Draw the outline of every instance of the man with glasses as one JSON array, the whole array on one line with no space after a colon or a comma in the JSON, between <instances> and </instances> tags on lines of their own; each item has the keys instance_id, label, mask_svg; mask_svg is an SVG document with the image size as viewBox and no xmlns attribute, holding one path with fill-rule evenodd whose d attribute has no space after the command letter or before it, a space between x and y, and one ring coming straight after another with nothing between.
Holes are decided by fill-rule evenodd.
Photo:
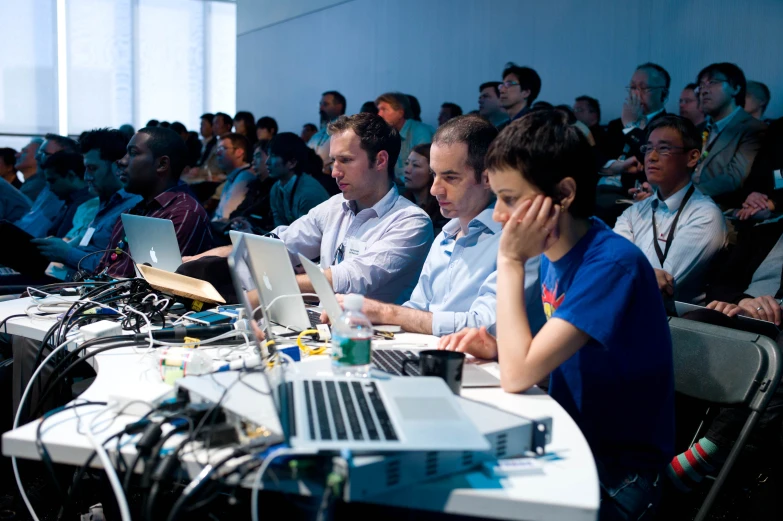
<instances>
[{"instance_id":1,"label":"man with glasses","mask_svg":"<svg viewBox=\"0 0 783 521\"><path fill-rule=\"evenodd\" d=\"M246 137L237 133L230 133L221 137L216 151L217 161L221 170L229 173L223 186L219 202L212 220L224 223L235 209L240 205L246 196L248 184L255 178L249 163L250 146Z\"/></svg>"},{"instance_id":2,"label":"man with glasses","mask_svg":"<svg viewBox=\"0 0 783 521\"><path fill-rule=\"evenodd\" d=\"M534 69L527 67L521 67L509 61L503 72L503 82L499 85L500 97L500 103L510 119L498 127L501 132L510 122L522 117L530 111L530 107L538 96L542 85L540 77Z\"/></svg>"},{"instance_id":3,"label":"man with glasses","mask_svg":"<svg viewBox=\"0 0 783 521\"><path fill-rule=\"evenodd\" d=\"M698 128L702 131L701 159L693 177L694 184L705 194L710 196L720 205L726 207L737 207L742 202L740 194L742 186L749 174L753 161L761 146L766 125L743 110L746 94L746 81L743 71L733 63L714 63L703 69L698 76L698 84L702 110L706 116L706 122Z\"/></svg>"},{"instance_id":4,"label":"man with glasses","mask_svg":"<svg viewBox=\"0 0 783 521\"><path fill-rule=\"evenodd\" d=\"M644 168L649 182L657 188L653 195L631 206L618 219L613 231L632 241L644 252L655 270L659 286L665 298L700 304L705 302L705 277L712 259L723 247L726 241L726 227L720 208L708 197L695 188L691 176L701 156L701 139L698 131L690 120L678 116L666 115L655 119L647 128L647 140L640 150L644 155Z\"/></svg>"},{"instance_id":5,"label":"man with glasses","mask_svg":"<svg viewBox=\"0 0 783 521\"><path fill-rule=\"evenodd\" d=\"M697 94L698 87L695 83L690 83L684 87L679 100L679 115L690 120L697 126L704 122L705 118L704 114L701 110L701 106L699 98Z\"/></svg>"}]
</instances>

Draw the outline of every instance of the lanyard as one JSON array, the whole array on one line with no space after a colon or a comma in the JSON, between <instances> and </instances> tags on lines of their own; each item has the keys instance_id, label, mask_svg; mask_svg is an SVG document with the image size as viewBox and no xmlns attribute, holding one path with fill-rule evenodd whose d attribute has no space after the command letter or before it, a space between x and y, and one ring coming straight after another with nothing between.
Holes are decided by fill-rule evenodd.
<instances>
[{"instance_id":1,"label":"lanyard","mask_svg":"<svg viewBox=\"0 0 783 521\"><path fill-rule=\"evenodd\" d=\"M666 242L665 251L662 252L659 244L658 243L658 236L656 223L654 214L655 210L653 209L652 215L653 237L653 244L662 269L664 267L664 263L668 255L671 244L673 241L673 235L681 213L695 190L695 186L692 184L686 193L671 225Z\"/></svg>"}]
</instances>

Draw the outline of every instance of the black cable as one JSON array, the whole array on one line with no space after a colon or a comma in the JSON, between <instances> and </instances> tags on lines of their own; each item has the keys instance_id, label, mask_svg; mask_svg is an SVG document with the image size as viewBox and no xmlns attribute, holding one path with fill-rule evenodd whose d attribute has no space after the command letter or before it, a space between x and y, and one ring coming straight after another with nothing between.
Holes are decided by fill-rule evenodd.
<instances>
[{"instance_id":1,"label":"black cable","mask_svg":"<svg viewBox=\"0 0 783 521\"><path fill-rule=\"evenodd\" d=\"M14 318L27 317L29 316L26 313L22 314L15 314L8 316L4 318L0 322L0 327L4 327L4 333L7 334L7 322L8 320Z\"/></svg>"},{"instance_id":2,"label":"black cable","mask_svg":"<svg viewBox=\"0 0 783 521\"><path fill-rule=\"evenodd\" d=\"M119 252L124 254L129 257L134 264L137 262L132 258L130 254L119 248L109 248L111 249L97 250L95 251L83 256L77 263L77 272L81 270L80 265L83 260L91 256L95 255L99 253L114 252Z\"/></svg>"}]
</instances>

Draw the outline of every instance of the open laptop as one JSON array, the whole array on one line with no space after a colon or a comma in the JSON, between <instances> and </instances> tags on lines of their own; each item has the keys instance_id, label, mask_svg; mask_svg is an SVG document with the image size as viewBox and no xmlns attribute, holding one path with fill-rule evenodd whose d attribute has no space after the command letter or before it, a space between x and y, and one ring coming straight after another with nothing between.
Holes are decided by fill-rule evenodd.
<instances>
[{"instance_id":1,"label":"open laptop","mask_svg":"<svg viewBox=\"0 0 783 521\"><path fill-rule=\"evenodd\" d=\"M342 309L334 293L331 285L319 266L300 254L299 258L320 300L320 306L325 310L330 322L334 323L342 313ZM418 355L413 351L390 348L386 349L372 349L372 364L375 368L396 376L418 376L418 369L415 364L408 365L408 372L403 373L402 367L404 361L409 359L418 360ZM478 365L466 361L463 367L462 387L500 387L500 381L498 377Z\"/></svg>"},{"instance_id":2,"label":"open laptop","mask_svg":"<svg viewBox=\"0 0 783 521\"><path fill-rule=\"evenodd\" d=\"M742 315L737 315L735 318L743 330L764 336L776 340L781 331L774 323L765 321ZM675 301L675 308L678 318L689 312L697 310L706 309L706 307L683 302Z\"/></svg>"},{"instance_id":3,"label":"open laptop","mask_svg":"<svg viewBox=\"0 0 783 521\"><path fill-rule=\"evenodd\" d=\"M136 264L148 264L153 267L170 272L175 272L182 263L182 259L173 223L171 220L140 216L122 213L121 217L131 256Z\"/></svg>"}]
</instances>

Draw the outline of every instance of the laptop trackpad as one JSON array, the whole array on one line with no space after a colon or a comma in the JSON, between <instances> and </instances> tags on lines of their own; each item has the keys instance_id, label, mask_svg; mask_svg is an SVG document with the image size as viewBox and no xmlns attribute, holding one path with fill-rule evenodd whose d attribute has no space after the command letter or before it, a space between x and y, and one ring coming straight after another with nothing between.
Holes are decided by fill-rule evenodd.
<instances>
[{"instance_id":1,"label":"laptop trackpad","mask_svg":"<svg viewBox=\"0 0 783 521\"><path fill-rule=\"evenodd\" d=\"M438 421L451 421L458 420L461 418L454 409L451 402L443 398L426 398L404 397L397 397L394 399L401 416L405 421L419 421L423 420Z\"/></svg>"}]
</instances>

